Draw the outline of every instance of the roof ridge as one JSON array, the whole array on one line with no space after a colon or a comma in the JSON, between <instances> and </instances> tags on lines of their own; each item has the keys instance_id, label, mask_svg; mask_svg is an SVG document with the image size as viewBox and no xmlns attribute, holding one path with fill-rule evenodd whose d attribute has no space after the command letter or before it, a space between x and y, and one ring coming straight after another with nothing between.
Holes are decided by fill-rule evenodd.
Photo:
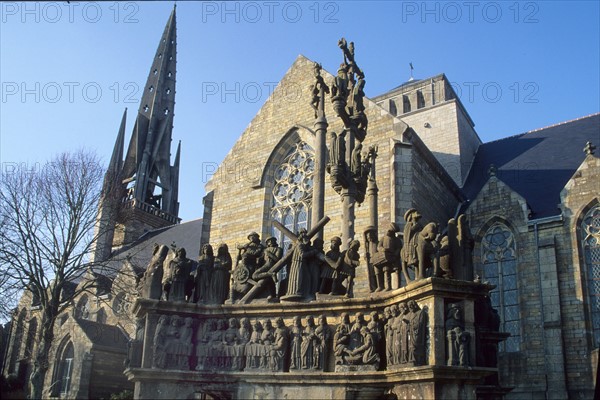
<instances>
[{"instance_id":1,"label":"roof ridge","mask_svg":"<svg viewBox=\"0 0 600 400\"><path fill-rule=\"evenodd\" d=\"M591 114L573 119L565 121L560 122L543 127L524 132L523 134L531 133L546 129L552 128L558 126L570 123L595 116L600 115L600 111L595 113Z\"/></svg>"},{"instance_id":2,"label":"roof ridge","mask_svg":"<svg viewBox=\"0 0 600 400\"><path fill-rule=\"evenodd\" d=\"M520 133L483 143L483 145L494 143L509 139L528 134L555 127L574 122L588 118L600 115L600 112L587 115L573 119L552 124L544 127L538 128Z\"/></svg>"}]
</instances>

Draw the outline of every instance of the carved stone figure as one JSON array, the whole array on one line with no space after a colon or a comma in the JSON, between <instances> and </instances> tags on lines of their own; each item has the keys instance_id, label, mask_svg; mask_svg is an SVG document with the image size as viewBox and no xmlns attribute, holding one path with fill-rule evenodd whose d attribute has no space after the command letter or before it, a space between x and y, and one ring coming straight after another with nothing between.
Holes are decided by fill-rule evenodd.
<instances>
[{"instance_id":1,"label":"carved stone figure","mask_svg":"<svg viewBox=\"0 0 600 400\"><path fill-rule=\"evenodd\" d=\"M349 350L350 338L350 329L351 327L348 313L341 313L341 323L337 326L336 331L334 337L334 343L335 361L336 365L342 365L346 364L346 357L350 354Z\"/></svg>"},{"instance_id":2,"label":"carved stone figure","mask_svg":"<svg viewBox=\"0 0 600 400\"><path fill-rule=\"evenodd\" d=\"M186 301L186 289L189 285L191 279L190 275L192 262L186 256L186 252L184 248L179 248L176 252L176 256L169 264L171 273L170 284L169 301L184 302Z\"/></svg>"},{"instance_id":3,"label":"carved stone figure","mask_svg":"<svg viewBox=\"0 0 600 400\"><path fill-rule=\"evenodd\" d=\"M340 295L344 295L347 297L353 297L353 286L355 275L355 271L360 263L360 256L358 252L361 243L357 240L353 240L349 245L348 250L344 251L341 256L342 261L334 274L334 278L332 294ZM346 287L343 286L343 282L347 279L348 281Z\"/></svg>"},{"instance_id":4,"label":"carved stone figure","mask_svg":"<svg viewBox=\"0 0 600 400\"><path fill-rule=\"evenodd\" d=\"M345 130L336 135L335 131L329 134L330 147L329 152L330 157L329 162L326 168L330 176L330 181L332 186L337 193L341 193L343 188L347 188L352 178L350 175L350 168L346 161L346 137L347 131Z\"/></svg>"},{"instance_id":5,"label":"carved stone figure","mask_svg":"<svg viewBox=\"0 0 600 400\"><path fill-rule=\"evenodd\" d=\"M183 325L180 327L178 336L177 357L177 368L183 370L189 370L190 366L189 361L192 354L193 346L192 342L193 332L193 319L190 317L186 317L184 320Z\"/></svg>"},{"instance_id":6,"label":"carved stone figure","mask_svg":"<svg viewBox=\"0 0 600 400\"><path fill-rule=\"evenodd\" d=\"M293 317L293 324L290 330L290 370L297 370L302 368L302 341L304 332L304 328L302 325L300 316Z\"/></svg>"},{"instance_id":7,"label":"carved stone figure","mask_svg":"<svg viewBox=\"0 0 600 400\"><path fill-rule=\"evenodd\" d=\"M339 135L332 131L329 134L329 164L330 174L334 170L331 168L335 167L342 168L345 164L345 155L346 151L345 136L345 131L342 131Z\"/></svg>"},{"instance_id":8,"label":"carved stone figure","mask_svg":"<svg viewBox=\"0 0 600 400\"><path fill-rule=\"evenodd\" d=\"M253 232L248 235L249 242L243 245L237 245L238 253L237 262L233 272L233 283L230 292L230 297L233 302L242 297L250 290L252 286L248 281L259 267L262 266L264 247L260 242L260 237L257 232Z\"/></svg>"},{"instance_id":9,"label":"carved stone figure","mask_svg":"<svg viewBox=\"0 0 600 400\"><path fill-rule=\"evenodd\" d=\"M166 368L167 352L167 334L169 319L168 315L160 315L156 328L153 340L153 357L152 368L159 368L163 369Z\"/></svg>"},{"instance_id":10,"label":"carved stone figure","mask_svg":"<svg viewBox=\"0 0 600 400\"><path fill-rule=\"evenodd\" d=\"M350 332L350 343L349 345L352 350L362 345L363 336L361 333L361 328L368 325L366 321L365 321L363 313L357 312L355 316L355 320L351 327Z\"/></svg>"},{"instance_id":11,"label":"carved stone figure","mask_svg":"<svg viewBox=\"0 0 600 400\"><path fill-rule=\"evenodd\" d=\"M232 263L232 259L229 253L227 244L221 243L217 249L217 254L214 260L212 274L209 287L207 291L208 302L214 304L223 304L229 294L229 286Z\"/></svg>"},{"instance_id":12,"label":"carved stone figure","mask_svg":"<svg viewBox=\"0 0 600 400\"><path fill-rule=\"evenodd\" d=\"M166 368L171 369L179 369L180 356L181 350L180 333L181 335L180 329L182 324L181 319L178 315L172 315L170 318L170 324L167 330L166 335Z\"/></svg>"},{"instance_id":13,"label":"carved stone figure","mask_svg":"<svg viewBox=\"0 0 600 400\"><path fill-rule=\"evenodd\" d=\"M380 366L384 360L385 352L385 339L384 324L381 318L379 313L376 311L372 311L370 314L370 320L367 326L371 333L376 345L376 349L377 353L380 357Z\"/></svg>"},{"instance_id":14,"label":"carved stone figure","mask_svg":"<svg viewBox=\"0 0 600 400\"><path fill-rule=\"evenodd\" d=\"M282 372L285 368L285 362L287 355L289 339L289 334L282 318L278 317L276 320L276 327L274 335L274 342L271 346L270 355L270 366L272 371L277 371Z\"/></svg>"},{"instance_id":15,"label":"carved stone figure","mask_svg":"<svg viewBox=\"0 0 600 400\"><path fill-rule=\"evenodd\" d=\"M315 368L321 370L325 370L328 364L329 357L330 351L330 341L332 338L332 334L330 326L328 324L327 319L325 315L319 315L319 324L315 330L315 334L318 339L319 340L315 340L314 355L314 362Z\"/></svg>"},{"instance_id":16,"label":"carved stone figure","mask_svg":"<svg viewBox=\"0 0 600 400\"><path fill-rule=\"evenodd\" d=\"M312 316L308 316L306 320L307 325L304 329L302 336L301 349L301 365L302 369L318 369L319 367L317 354L316 353L318 344L320 340L316 333L316 325ZM290 368L291 370L291 363Z\"/></svg>"},{"instance_id":17,"label":"carved stone figure","mask_svg":"<svg viewBox=\"0 0 600 400\"><path fill-rule=\"evenodd\" d=\"M216 319L215 328L210 336L209 347L208 367L212 369L225 369L226 363L224 339L224 334L227 327L227 322L224 318Z\"/></svg>"},{"instance_id":18,"label":"carved stone figure","mask_svg":"<svg viewBox=\"0 0 600 400\"><path fill-rule=\"evenodd\" d=\"M399 305L394 304L390 308L390 312L391 316L388 322L389 327L390 331L390 336L391 344L389 347L389 353L387 359L388 365L399 365L399 353L401 342L401 336L399 335L400 321L401 318L399 309Z\"/></svg>"},{"instance_id":19,"label":"carved stone figure","mask_svg":"<svg viewBox=\"0 0 600 400\"><path fill-rule=\"evenodd\" d=\"M389 366L393 365L394 361L393 350L394 350L393 335L394 332L392 327L393 321L392 322L393 317L391 307L384 307L384 318L385 324L384 328L385 340L385 357L386 365Z\"/></svg>"},{"instance_id":20,"label":"carved stone figure","mask_svg":"<svg viewBox=\"0 0 600 400\"><path fill-rule=\"evenodd\" d=\"M286 299L295 299L299 300L310 297L308 296L309 287L308 270L311 259L317 252L311 245L305 229L301 229L298 235L296 247L294 247L288 279L288 285Z\"/></svg>"},{"instance_id":21,"label":"carved stone figure","mask_svg":"<svg viewBox=\"0 0 600 400\"><path fill-rule=\"evenodd\" d=\"M248 318L244 317L240 319L240 326L239 331L240 343L244 345L248 343L252 334L252 327Z\"/></svg>"},{"instance_id":22,"label":"carved stone figure","mask_svg":"<svg viewBox=\"0 0 600 400\"><path fill-rule=\"evenodd\" d=\"M376 344L374 340L372 335L367 327L363 326L360 331L363 339L363 344L350 352L352 354L346 360L351 364L356 364L373 365L377 369L379 366L380 358L377 352L376 348Z\"/></svg>"},{"instance_id":23,"label":"carved stone figure","mask_svg":"<svg viewBox=\"0 0 600 400\"><path fill-rule=\"evenodd\" d=\"M209 302L209 297L208 293L211 286L211 282L215 259L212 246L209 244L204 244L201 249L201 250L196 271L195 270L194 285L195 290L194 297L194 302Z\"/></svg>"},{"instance_id":24,"label":"carved stone figure","mask_svg":"<svg viewBox=\"0 0 600 400\"><path fill-rule=\"evenodd\" d=\"M405 224L404 229L404 241L401 253L403 272L407 266L415 266L418 262L417 249L417 234L422 230L422 226L420 220L422 217L420 213L415 209L410 208L404 215Z\"/></svg>"},{"instance_id":25,"label":"carved stone figure","mask_svg":"<svg viewBox=\"0 0 600 400\"><path fill-rule=\"evenodd\" d=\"M224 362L224 368L228 370L238 371L243 369L244 345L242 343L242 339L239 333L239 327L237 319L232 317L233 318L229 318L228 328L223 333L223 342L224 346L223 350Z\"/></svg>"},{"instance_id":26,"label":"carved stone figure","mask_svg":"<svg viewBox=\"0 0 600 400\"><path fill-rule=\"evenodd\" d=\"M416 366L421 365L425 365L426 361L425 358L426 350L427 318L426 314L413 299L408 302L408 307L410 311L405 317L408 321L409 326L408 355L408 362L412 363Z\"/></svg>"},{"instance_id":27,"label":"carved stone figure","mask_svg":"<svg viewBox=\"0 0 600 400\"><path fill-rule=\"evenodd\" d=\"M331 292L334 279L334 273L336 269L331 266L335 265L337 269L338 261L339 259L341 263L341 256L340 247L342 243L341 239L337 235L331 238L330 250L325 254L325 262L321 263L321 274L320 272L321 281L319 293L326 294L332 293Z\"/></svg>"},{"instance_id":28,"label":"carved stone figure","mask_svg":"<svg viewBox=\"0 0 600 400\"><path fill-rule=\"evenodd\" d=\"M417 242L418 266L418 270L416 275L416 279L419 280L423 279L428 276L434 275L434 276L438 275L439 265L439 261L437 257L437 251L438 249L436 240L438 233L438 226L433 222L426 225L418 235Z\"/></svg>"},{"instance_id":29,"label":"carved stone figure","mask_svg":"<svg viewBox=\"0 0 600 400\"><path fill-rule=\"evenodd\" d=\"M407 314L409 313L409 309L406 303L399 303L398 308L399 315L398 318L398 332L397 334L400 345L398 351L398 355L397 362L400 364L404 364L408 362L409 342L409 324L407 318Z\"/></svg>"},{"instance_id":30,"label":"carved stone figure","mask_svg":"<svg viewBox=\"0 0 600 400\"><path fill-rule=\"evenodd\" d=\"M377 254L371 255L374 271L376 276L377 286L376 291L392 290L392 285L391 281L392 273L397 271L400 264L400 253L402 245L402 240L395 235L400 230L395 223L391 223L386 233L379 243Z\"/></svg>"},{"instance_id":31,"label":"carved stone figure","mask_svg":"<svg viewBox=\"0 0 600 400\"><path fill-rule=\"evenodd\" d=\"M378 287L376 272L373 263L376 256L378 252L378 247L377 228L371 225L366 227L363 234L365 250L365 255L368 272L369 282L369 288L371 292L375 292Z\"/></svg>"},{"instance_id":32,"label":"carved stone figure","mask_svg":"<svg viewBox=\"0 0 600 400\"><path fill-rule=\"evenodd\" d=\"M439 259L439 275L446 279L451 279L453 278L451 258L451 250L449 236L445 234L439 241L438 255ZM447 226L450 227L450 224Z\"/></svg>"},{"instance_id":33,"label":"carved stone figure","mask_svg":"<svg viewBox=\"0 0 600 400\"><path fill-rule=\"evenodd\" d=\"M308 263L308 267L306 271L307 285L307 292L306 296L308 300L316 300L316 294L320 289L320 275L326 260L324 260L324 240L318 237L313 240L312 247L313 251Z\"/></svg>"},{"instance_id":34,"label":"carved stone figure","mask_svg":"<svg viewBox=\"0 0 600 400\"><path fill-rule=\"evenodd\" d=\"M245 347L246 361L246 368L254 369L258 369L260 366L260 362L264 349L262 343L262 338L263 328L261 322L258 320L254 320L252 323L252 332L249 340Z\"/></svg>"},{"instance_id":35,"label":"carved stone figure","mask_svg":"<svg viewBox=\"0 0 600 400\"><path fill-rule=\"evenodd\" d=\"M259 368L266 370L271 368L271 347L275 341L275 331L272 325L271 320L266 319L263 324L263 330L261 338L263 349L259 365Z\"/></svg>"},{"instance_id":36,"label":"carved stone figure","mask_svg":"<svg viewBox=\"0 0 600 400\"><path fill-rule=\"evenodd\" d=\"M338 69L336 77L335 77L332 85L331 90L332 99L341 99L345 101L348 95L348 66L345 62L339 65L341 66Z\"/></svg>"},{"instance_id":37,"label":"carved stone figure","mask_svg":"<svg viewBox=\"0 0 600 400\"><path fill-rule=\"evenodd\" d=\"M361 177L361 169L362 165L361 161L362 143L357 143L354 148L352 152L351 164L350 169L352 173L354 179L357 180Z\"/></svg>"},{"instance_id":38,"label":"carved stone figure","mask_svg":"<svg viewBox=\"0 0 600 400\"><path fill-rule=\"evenodd\" d=\"M315 62L314 67L315 83L311 86L313 97L312 96L311 106L313 107L316 119L319 113L319 103L325 99L321 99L321 90L323 90L323 94L329 94L330 91L321 74L322 67L321 64Z\"/></svg>"},{"instance_id":39,"label":"carved stone figure","mask_svg":"<svg viewBox=\"0 0 600 400\"><path fill-rule=\"evenodd\" d=\"M238 262L250 270L250 275L255 271L257 267L261 265L264 250L264 246L260 242L260 236L255 232L251 232L248 236L249 242L245 244L238 247L239 254L238 255Z\"/></svg>"},{"instance_id":40,"label":"carved stone figure","mask_svg":"<svg viewBox=\"0 0 600 400\"><path fill-rule=\"evenodd\" d=\"M216 321L213 319L209 319L204 323L202 327L198 329L196 337L196 357L197 359L196 370L199 371L206 369L208 366L210 352L209 351L209 344L211 340L213 333L216 329Z\"/></svg>"},{"instance_id":41,"label":"carved stone figure","mask_svg":"<svg viewBox=\"0 0 600 400\"><path fill-rule=\"evenodd\" d=\"M462 317L461 309L456 304L452 304L449 308L446 319L446 330L448 345L448 352L447 365L452 366L470 366L470 356L469 347L471 336L469 332L464 330L464 323Z\"/></svg>"},{"instance_id":42,"label":"carved stone figure","mask_svg":"<svg viewBox=\"0 0 600 400\"><path fill-rule=\"evenodd\" d=\"M162 283L164 271L163 264L168 253L168 248L167 246L155 244L154 246L152 259L151 259L142 279L142 284L141 297L159 300L162 294Z\"/></svg>"},{"instance_id":43,"label":"carved stone figure","mask_svg":"<svg viewBox=\"0 0 600 400\"><path fill-rule=\"evenodd\" d=\"M421 216L418 211L414 209L410 209L405 214L406 225L404 229L405 241L401 254L402 258L402 266L403 274L407 283L413 281L408 274L408 267L415 268L415 280L422 280L428 275L439 276L439 270L438 245L437 239L438 231L437 224L431 222L421 229L420 220Z\"/></svg>"},{"instance_id":44,"label":"carved stone figure","mask_svg":"<svg viewBox=\"0 0 600 400\"><path fill-rule=\"evenodd\" d=\"M283 254L283 249L278 246L277 239L274 237L269 237L266 241L267 246L264 251L263 256L263 265L253 273L252 277L256 282L264 280L265 289L268 294L268 301L276 297L276 292L277 274L270 272L271 267L277 263L281 258Z\"/></svg>"}]
</instances>

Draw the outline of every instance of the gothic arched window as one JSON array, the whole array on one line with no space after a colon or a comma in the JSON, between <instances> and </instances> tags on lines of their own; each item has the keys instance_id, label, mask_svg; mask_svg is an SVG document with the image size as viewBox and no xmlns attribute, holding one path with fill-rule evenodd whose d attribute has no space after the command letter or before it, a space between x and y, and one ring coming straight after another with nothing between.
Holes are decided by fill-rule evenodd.
<instances>
[{"instance_id":1,"label":"gothic arched window","mask_svg":"<svg viewBox=\"0 0 600 400\"><path fill-rule=\"evenodd\" d=\"M13 339L11 355L9 367L9 373L12 373L18 371L18 367L17 363L19 359L21 351L24 332L24 326L26 313L25 309L22 309L17 320Z\"/></svg>"},{"instance_id":2,"label":"gothic arched window","mask_svg":"<svg viewBox=\"0 0 600 400\"><path fill-rule=\"evenodd\" d=\"M587 271L588 293L594 339L596 346L600 343L600 205L596 205L585 215L581 222L580 229L581 227L582 247L584 256L585 268Z\"/></svg>"},{"instance_id":3,"label":"gothic arched window","mask_svg":"<svg viewBox=\"0 0 600 400\"><path fill-rule=\"evenodd\" d=\"M79 300L75 309L75 317L83 319L89 319L90 314L88 296L84 294Z\"/></svg>"},{"instance_id":4,"label":"gothic arched window","mask_svg":"<svg viewBox=\"0 0 600 400\"><path fill-rule=\"evenodd\" d=\"M490 293L491 301L494 308L498 310L501 321L500 330L512 334L508 339L500 344L500 351L511 352L516 352L520 350L521 330L517 281L517 271L516 246L513 233L503 224L497 223L488 229L483 238L482 243L483 279L496 286Z\"/></svg>"},{"instance_id":5,"label":"gothic arched window","mask_svg":"<svg viewBox=\"0 0 600 400\"><path fill-rule=\"evenodd\" d=\"M26 352L25 356L29 358L32 356L33 350L34 345L37 333L37 320L38 319L34 318L33 319L29 321L29 328L27 333L27 337L25 347L25 352Z\"/></svg>"},{"instance_id":6,"label":"gothic arched window","mask_svg":"<svg viewBox=\"0 0 600 400\"><path fill-rule=\"evenodd\" d=\"M278 221L292 232L297 232L303 228L308 229L313 186L314 160L314 151L306 142L300 141L294 145L285 157L283 163L277 167L274 173L273 201L271 212L272 219ZM276 237L281 247L286 251L292 242L277 229L273 228L272 235Z\"/></svg>"},{"instance_id":7,"label":"gothic arched window","mask_svg":"<svg viewBox=\"0 0 600 400\"><path fill-rule=\"evenodd\" d=\"M61 397L67 394L70 388L73 365L74 353L74 348L72 342L69 342L65 347L61 355L60 360L58 375L57 375L60 382L58 385L60 388L60 393Z\"/></svg>"}]
</instances>

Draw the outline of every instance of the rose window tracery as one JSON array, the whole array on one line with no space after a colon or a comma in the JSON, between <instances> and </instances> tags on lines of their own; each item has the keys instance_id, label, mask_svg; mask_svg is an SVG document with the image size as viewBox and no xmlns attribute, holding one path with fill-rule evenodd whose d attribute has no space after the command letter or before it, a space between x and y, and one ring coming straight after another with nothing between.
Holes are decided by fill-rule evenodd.
<instances>
[{"instance_id":1,"label":"rose window tracery","mask_svg":"<svg viewBox=\"0 0 600 400\"><path fill-rule=\"evenodd\" d=\"M314 157L314 149L302 141L295 144L285 157L283 162L274 170L273 203L271 213L272 218L282 223L288 229L293 232L297 232L303 228L308 229L308 223L312 196L314 168L315 164ZM291 243L290 239L274 228L272 233L278 240L279 245L286 251Z\"/></svg>"}]
</instances>

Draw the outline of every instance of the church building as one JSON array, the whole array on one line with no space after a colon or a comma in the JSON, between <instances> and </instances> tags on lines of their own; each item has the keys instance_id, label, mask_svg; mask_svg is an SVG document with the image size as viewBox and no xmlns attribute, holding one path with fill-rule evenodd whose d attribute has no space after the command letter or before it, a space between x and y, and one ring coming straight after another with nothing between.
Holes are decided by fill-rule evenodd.
<instances>
[{"instance_id":1,"label":"church building","mask_svg":"<svg viewBox=\"0 0 600 400\"><path fill-rule=\"evenodd\" d=\"M407 222L406 215L417 209L424 224L435 222L441 238L461 216L467 221L472 241L472 272L456 271L454 279L491 288L489 298L500 319L499 331L511 334L497 344L498 386L506 399L562 398L593 398L600 343L600 159L594 150L600 141L600 112L483 144L473 121L445 75L409 81L382 94L363 99L366 134L354 156L370 165L373 185L354 207L353 238L345 238L342 222L347 212L331 175L325 174L321 204L315 204L319 163L331 170L336 139L348 129L328 95L322 107L326 125L314 107L315 61L299 55L207 183L202 219L181 223L178 215L179 145L170 164L176 80L176 17L174 8L161 37L144 90L129 144L125 152L125 111L108 168L97 224L103 233L94 248L94 260L107 260L107 270L89 272L86 278L99 281L93 293L82 294L56 324L56 342L51 352L52 365L45 382L46 398L100 398L127 389L144 399L152 392L193 398L280 397L289 393L285 387L271 390L269 383L251 384L231 393L210 385L200 370L164 373L164 381L154 382L146 349L138 362L132 360L131 344L143 337L140 308L204 320L212 315L250 316L258 306L270 316L281 316L289 328L296 308L303 319L325 309L331 325L341 324L340 312L346 309L367 314L415 297L430 312L429 339L432 347L436 334L433 315L438 303L418 295L400 271L391 277L390 290L375 292L372 273L368 267L365 240L370 229L380 238L394 225L400 239ZM287 233L313 229L325 214L331 220L323 226L321 238L327 243L334 237L360 240L360 265L356 268L352 298L340 300L319 296L307 303L266 302L211 305L199 304L176 306L163 299L154 303L137 301L139 282L152 258L155 244L168 246L167 264L181 247L195 263L203 245L227 244L235 261L236 247L255 232L263 243L272 236L285 253L296 243ZM26 292L13 314L1 374L27 381L39 326L39 305ZM360 371L348 372L358 384L346 379L344 395L358 395L363 379L371 394L401 396L406 372L382 368L360 375ZM478 319L472 308L476 295L447 299L441 306L442 329L444 313L456 303L465 307L465 320L474 338ZM280 298L290 269L278 272L276 297ZM331 89L338 76L322 69L319 74ZM227 173L235 165L246 165L252 173L237 175ZM312 392L304 385L298 390L308 397L343 392ZM293 87L307 88L292 100L285 95ZM274 372L277 381L286 381L292 372ZM427 353L430 366L439 361L432 348ZM484 389L477 389L471 397L488 398ZM302 377L317 386L319 377ZM435 287L435 276L424 279ZM254 374L248 382L261 382ZM234 376L244 381L244 371ZM122 187L110 187L116 180Z\"/></svg>"}]
</instances>

